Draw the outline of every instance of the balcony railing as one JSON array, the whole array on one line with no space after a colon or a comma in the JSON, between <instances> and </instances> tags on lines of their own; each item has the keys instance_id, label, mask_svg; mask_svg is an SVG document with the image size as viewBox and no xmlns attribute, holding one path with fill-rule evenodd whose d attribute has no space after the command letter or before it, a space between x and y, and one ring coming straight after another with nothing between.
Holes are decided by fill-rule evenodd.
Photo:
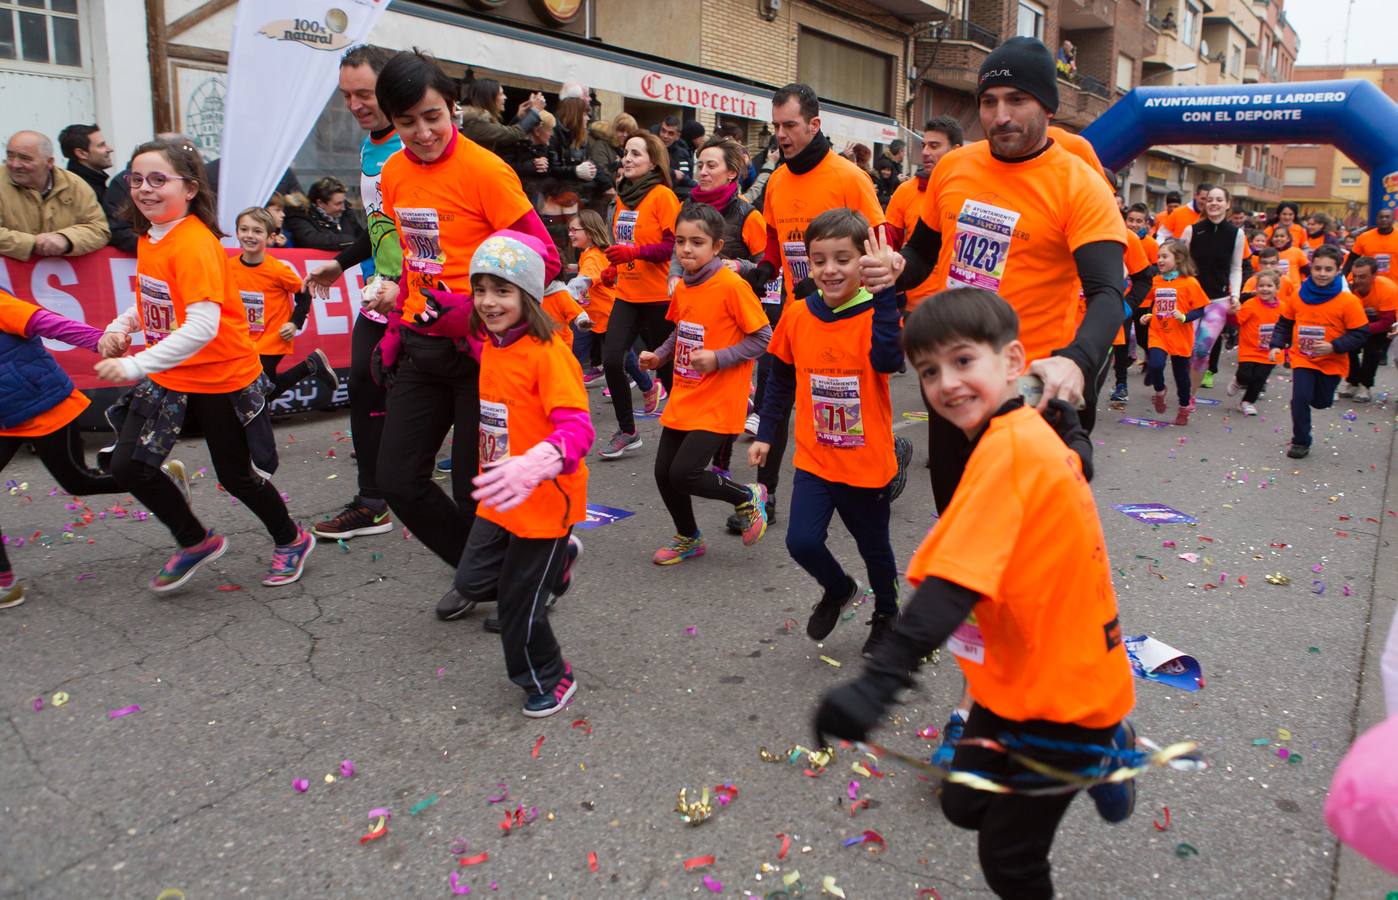
<instances>
[{"instance_id":1,"label":"balcony railing","mask_svg":"<svg viewBox=\"0 0 1398 900\"><path fill-rule=\"evenodd\" d=\"M1227 181L1236 184L1246 184L1253 187L1257 187L1269 192L1278 193L1282 190L1281 179L1267 174L1261 170L1245 168L1242 172L1228 175Z\"/></svg>"},{"instance_id":2,"label":"balcony railing","mask_svg":"<svg viewBox=\"0 0 1398 900\"><path fill-rule=\"evenodd\" d=\"M1073 80L1076 85L1084 92L1095 95L1102 98L1110 100L1111 96L1110 91L1105 83L1091 76L1079 74Z\"/></svg>"},{"instance_id":3,"label":"balcony railing","mask_svg":"<svg viewBox=\"0 0 1398 900\"><path fill-rule=\"evenodd\" d=\"M930 24L926 31L927 37L932 40L955 41L967 41L981 45L989 49L994 49L998 46L999 38L997 33L966 20L946 20Z\"/></svg>"}]
</instances>

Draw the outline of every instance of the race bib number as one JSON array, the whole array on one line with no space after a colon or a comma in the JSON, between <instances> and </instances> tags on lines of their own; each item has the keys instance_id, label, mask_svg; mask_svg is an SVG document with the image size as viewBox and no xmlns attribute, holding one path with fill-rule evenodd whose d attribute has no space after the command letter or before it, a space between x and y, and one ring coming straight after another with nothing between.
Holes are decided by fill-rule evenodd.
<instances>
[{"instance_id":1,"label":"race bib number","mask_svg":"<svg viewBox=\"0 0 1398 900\"><path fill-rule=\"evenodd\" d=\"M949 280L965 285L998 292L1007 266L1013 232L1021 213L967 199L958 216L953 255L948 273Z\"/></svg>"},{"instance_id":2,"label":"race bib number","mask_svg":"<svg viewBox=\"0 0 1398 900\"><path fill-rule=\"evenodd\" d=\"M859 376L830 376L810 375L810 384L813 420L817 441L820 445L843 449L865 446L865 431L863 427Z\"/></svg>"},{"instance_id":3,"label":"race bib number","mask_svg":"<svg viewBox=\"0 0 1398 900\"><path fill-rule=\"evenodd\" d=\"M1289 259L1279 259L1277 264L1278 270L1284 278L1289 275L1290 267L1290 263Z\"/></svg>"},{"instance_id":4,"label":"race bib number","mask_svg":"<svg viewBox=\"0 0 1398 900\"><path fill-rule=\"evenodd\" d=\"M398 218L400 235L404 248L403 264L408 271L421 275L437 276L443 272L446 259L440 245L440 232L437 210L430 208L395 208L394 212Z\"/></svg>"},{"instance_id":5,"label":"race bib number","mask_svg":"<svg viewBox=\"0 0 1398 900\"><path fill-rule=\"evenodd\" d=\"M1173 288L1160 288L1155 291L1155 299L1153 309L1154 316L1159 319L1173 318L1177 307L1177 290Z\"/></svg>"},{"instance_id":6,"label":"race bib number","mask_svg":"<svg viewBox=\"0 0 1398 900\"><path fill-rule=\"evenodd\" d=\"M794 285L798 284L809 276L809 259L804 241L785 241L782 245L782 254L786 261L790 270Z\"/></svg>"},{"instance_id":7,"label":"race bib number","mask_svg":"<svg viewBox=\"0 0 1398 900\"><path fill-rule=\"evenodd\" d=\"M142 274L138 280L138 292L140 307L140 315L147 345L151 347L170 334L179 325L175 320L175 311L168 284L161 280Z\"/></svg>"},{"instance_id":8,"label":"race bib number","mask_svg":"<svg viewBox=\"0 0 1398 900\"><path fill-rule=\"evenodd\" d=\"M982 632L973 613L955 630L947 642L947 646L956 657L978 664L985 664L985 646Z\"/></svg>"},{"instance_id":9,"label":"race bib number","mask_svg":"<svg viewBox=\"0 0 1398 900\"><path fill-rule=\"evenodd\" d=\"M677 327L674 360L674 372L677 376L691 380L700 380L704 375L693 368L691 360L693 352L704 349L704 326L692 322L680 321Z\"/></svg>"},{"instance_id":10,"label":"race bib number","mask_svg":"<svg viewBox=\"0 0 1398 900\"><path fill-rule=\"evenodd\" d=\"M479 403L480 413L479 436L479 455L480 463L483 467L499 462L509 456L508 407L504 404L481 399Z\"/></svg>"},{"instance_id":11,"label":"race bib number","mask_svg":"<svg viewBox=\"0 0 1398 900\"><path fill-rule=\"evenodd\" d=\"M1261 324L1259 328L1258 338L1259 350L1266 352L1270 349L1272 336L1275 328L1275 324Z\"/></svg>"},{"instance_id":12,"label":"race bib number","mask_svg":"<svg viewBox=\"0 0 1398 900\"><path fill-rule=\"evenodd\" d=\"M783 301L783 277L779 273L776 278L765 283L761 302L765 305L781 305Z\"/></svg>"},{"instance_id":13,"label":"race bib number","mask_svg":"<svg viewBox=\"0 0 1398 900\"><path fill-rule=\"evenodd\" d=\"M1297 346L1298 352L1307 357L1318 355L1315 351L1316 345L1325 340L1325 326L1308 325L1297 327Z\"/></svg>"},{"instance_id":14,"label":"race bib number","mask_svg":"<svg viewBox=\"0 0 1398 900\"><path fill-rule=\"evenodd\" d=\"M1386 253L1380 253L1373 256L1376 262L1378 274L1388 274L1390 270L1391 255Z\"/></svg>"},{"instance_id":15,"label":"race bib number","mask_svg":"<svg viewBox=\"0 0 1398 900\"><path fill-rule=\"evenodd\" d=\"M265 333L265 310L264 295L260 292L240 291L240 296L245 309L249 331L252 335L257 336Z\"/></svg>"},{"instance_id":16,"label":"race bib number","mask_svg":"<svg viewBox=\"0 0 1398 900\"><path fill-rule=\"evenodd\" d=\"M635 236L638 217L638 212L634 210L619 211L614 227L614 238L617 243L631 245L635 243Z\"/></svg>"}]
</instances>

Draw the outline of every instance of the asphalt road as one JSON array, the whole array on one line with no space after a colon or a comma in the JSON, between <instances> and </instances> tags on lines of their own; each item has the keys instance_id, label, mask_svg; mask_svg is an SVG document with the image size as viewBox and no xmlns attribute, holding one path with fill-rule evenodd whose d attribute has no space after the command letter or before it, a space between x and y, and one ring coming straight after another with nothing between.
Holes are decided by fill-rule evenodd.
<instances>
[{"instance_id":1,"label":"asphalt road","mask_svg":"<svg viewBox=\"0 0 1398 900\"><path fill-rule=\"evenodd\" d=\"M943 821L930 786L895 764L879 779L851 773L856 754L844 751L820 778L757 756L809 741L809 715L819 693L858 672L867 606L818 647L802 631L816 590L785 553L781 522L751 550L721 530L726 509L698 500L709 555L665 570L649 557L671 530L651 477L657 422L643 419L644 449L618 462L593 461L590 501L636 514L589 532L574 588L552 617L581 688L569 711L542 722L521 716L522 693L504 678L498 641L473 618L442 624L431 612L451 573L403 532L318 547L300 584L272 590L258 584L272 549L253 517L217 489L211 473L195 481L196 510L231 537L231 552L177 595L155 596L143 586L172 548L159 523L108 511L140 509L124 496L85 498L97 518L64 540L64 525L78 515L31 455L7 468L0 513L29 602L1 613L0 894L29 897L183 897L448 896L452 872L475 895L514 897L766 896L794 871L812 898L829 875L848 898L990 896L976 865L975 837ZM1394 402L1338 406L1317 416L1317 446L1309 460L1286 460L1288 381L1277 376L1256 420L1204 405L1188 427L1156 429L1117 424L1121 415L1153 416L1137 375L1127 411L1100 416L1095 491L1109 543L1125 634L1149 634L1199 659L1207 686L1195 694L1138 679L1137 726L1155 741L1198 740L1211 766L1203 773L1155 772L1143 778L1136 816L1108 827L1081 797L1067 815L1052 855L1060 895L1073 898L1378 897L1398 883L1363 867L1364 891L1337 880L1337 845L1321 818L1329 777L1353 736L1376 575L1392 569ZM336 510L355 486L345 415L324 414L281 423L282 466L275 480L300 520ZM917 731L942 724L962 684L951 658L924 669L919 687L878 735L890 747L922 755L932 746ZM933 519L926 471L917 467L894 512L895 553L904 564ZM696 828L673 812L678 790L733 783L740 795ZM1112 509L1120 503L1164 503L1198 518L1198 525L1146 525ZM912 377L894 379L895 414L922 409ZM376 807L392 810L386 836L362 845ZM884 836L886 853L842 843L869 828ZM505 833L500 819L518 804L539 818ZM183 442L177 452L194 470L208 463L203 445ZM921 467L927 446L921 424L905 424ZM841 559L857 563L846 532L832 528ZM850 780L872 804L851 817ZM715 864L687 873L683 861L707 854ZM1382 370L1384 397L1396 385L1393 369ZM791 837L790 856L779 861L780 833ZM460 868L455 860L485 853L486 861ZM611 418L594 393L600 423Z\"/></svg>"}]
</instances>

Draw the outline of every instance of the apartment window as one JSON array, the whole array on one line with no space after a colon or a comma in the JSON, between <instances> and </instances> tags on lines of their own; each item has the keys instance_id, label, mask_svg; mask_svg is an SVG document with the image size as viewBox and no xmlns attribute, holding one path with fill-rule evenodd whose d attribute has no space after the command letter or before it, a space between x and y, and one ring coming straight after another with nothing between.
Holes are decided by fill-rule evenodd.
<instances>
[{"instance_id":1,"label":"apartment window","mask_svg":"<svg viewBox=\"0 0 1398 900\"><path fill-rule=\"evenodd\" d=\"M1340 178L1340 184L1343 186L1358 186L1362 185L1364 180L1362 171L1358 168L1354 167L1345 167L1341 169Z\"/></svg>"},{"instance_id":2,"label":"apartment window","mask_svg":"<svg viewBox=\"0 0 1398 900\"><path fill-rule=\"evenodd\" d=\"M1018 5L1016 35L1044 40L1044 23L1046 16L1046 8L1042 5L1031 0L1019 0Z\"/></svg>"},{"instance_id":3,"label":"apartment window","mask_svg":"<svg viewBox=\"0 0 1398 900\"><path fill-rule=\"evenodd\" d=\"M83 63L77 0L0 0L0 60L51 66L82 68Z\"/></svg>"},{"instance_id":4,"label":"apartment window","mask_svg":"<svg viewBox=\"0 0 1398 900\"><path fill-rule=\"evenodd\" d=\"M1122 91L1129 91L1132 87L1134 62L1132 58L1123 54L1119 54L1117 59L1115 79L1115 87Z\"/></svg>"},{"instance_id":5,"label":"apartment window","mask_svg":"<svg viewBox=\"0 0 1398 900\"><path fill-rule=\"evenodd\" d=\"M1228 72L1236 75L1240 75L1242 71L1242 48L1234 46L1231 51L1229 61Z\"/></svg>"},{"instance_id":6,"label":"apartment window","mask_svg":"<svg viewBox=\"0 0 1398 900\"><path fill-rule=\"evenodd\" d=\"M893 101L892 80L894 57L802 27L798 39L798 79L812 87L820 97L862 108L890 114Z\"/></svg>"},{"instance_id":7,"label":"apartment window","mask_svg":"<svg viewBox=\"0 0 1398 900\"><path fill-rule=\"evenodd\" d=\"M1196 42L1195 34L1199 21L1199 8L1188 2L1186 4L1180 31L1181 38L1186 46L1194 47Z\"/></svg>"},{"instance_id":8,"label":"apartment window","mask_svg":"<svg viewBox=\"0 0 1398 900\"><path fill-rule=\"evenodd\" d=\"M1315 186L1316 181L1316 167L1287 167L1284 171L1284 182L1286 186L1307 187Z\"/></svg>"}]
</instances>

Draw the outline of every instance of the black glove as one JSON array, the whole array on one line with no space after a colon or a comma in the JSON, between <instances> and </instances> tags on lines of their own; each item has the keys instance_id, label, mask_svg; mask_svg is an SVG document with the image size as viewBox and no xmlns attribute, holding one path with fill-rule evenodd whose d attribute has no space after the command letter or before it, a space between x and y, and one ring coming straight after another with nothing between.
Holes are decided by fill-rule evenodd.
<instances>
[{"instance_id":1,"label":"black glove","mask_svg":"<svg viewBox=\"0 0 1398 900\"><path fill-rule=\"evenodd\" d=\"M794 299L803 300L812 294L816 293L819 289L814 279L808 276L796 284L793 290Z\"/></svg>"},{"instance_id":2,"label":"black glove","mask_svg":"<svg viewBox=\"0 0 1398 900\"><path fill-rule=\"evenodd\" d=\"M813 722L818 748L828 746L830 737L853 741L864 741L884 711L886 702L874 685L863 677L833 689L826 693L816 711Z\"/></svg>"},{"instance_id":3,"label":"black glove","mask_svg":"<svg viewBox=\"0 0 1398 900\"><path fill-rule=\"evenodd\" d=\"M1093 475L1093 454L1090 436L1082 425L1077 411L1066 400L1054 399L1049 401L1043 415L1045 419L1068 447L1078 454L1081 460L1083 475L1087 481L1091 482Z\"/></svg>"}]
</instances>

